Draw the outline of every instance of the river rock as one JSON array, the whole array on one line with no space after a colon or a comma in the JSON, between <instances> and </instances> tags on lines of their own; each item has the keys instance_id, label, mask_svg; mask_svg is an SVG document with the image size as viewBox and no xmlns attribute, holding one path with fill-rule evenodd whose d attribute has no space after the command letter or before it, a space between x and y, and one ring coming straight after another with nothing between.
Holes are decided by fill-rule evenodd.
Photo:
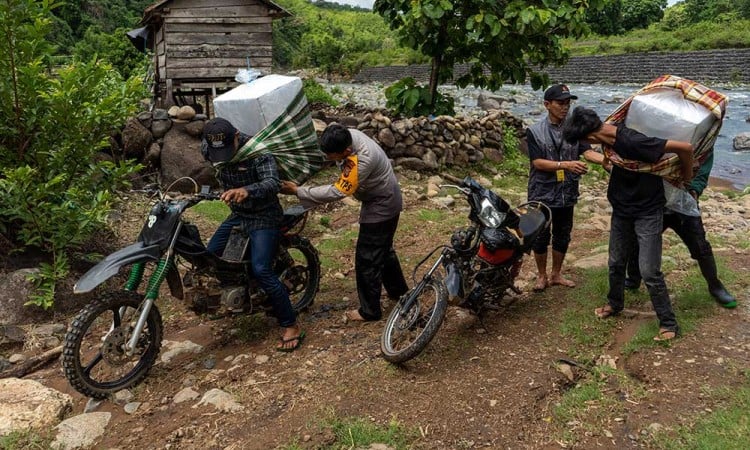
<instances>
[{"instance_id":1,"label":"river rock","mask_svg":"<svg viewBox=\"0 0 750 450\"><path fill-rule=\"evenodd\" d=\"M191 105L186 105L179 108L177 112L176 116L178 120L188 121L193 119L195 117L196 113L195 109Z\"/></svg>"},{"instance_id":2,"label":"river rock","mask_svg":"<svg viewBox=\"0 0 750 450\"><path fill-rule=\"evenodd\" d=\"M382 128L378 133L378 140L384 147L391 148L395 146L395 138L390 128Z\"/></svg>"},{"instance_id":3,"label":"river rock","mask_svg":"<svg viewBox=\"0 0 750 450\"><path fill-rule=\"evenodd\" d=\"M744 132L734 137L733 142L733 149L736 151L750 151L750 132Z\"/></svg>"}]
</instances>

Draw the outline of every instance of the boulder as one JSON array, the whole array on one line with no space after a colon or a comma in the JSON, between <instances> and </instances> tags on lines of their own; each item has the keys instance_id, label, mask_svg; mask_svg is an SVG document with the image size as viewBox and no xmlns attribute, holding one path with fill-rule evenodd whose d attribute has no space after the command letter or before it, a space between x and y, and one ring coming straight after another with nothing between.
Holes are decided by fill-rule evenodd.
<instances>
[{"instance_id":1,"label":"boulder","mask_svg":"<svg viewBox=\"0 0 750 450\"><path fill-rule=\"evenodd\" d=\"M72 407L72 398L68 395L47 387L36 381L16 378L0 379L0 436L4 436L16 431L24 432L30 429L46 432L50 428L58 424L63 417Z\"/></svg>"},{"instance_id":2,"label":"boulder","mask_svg":"<svg viewBox=\"0 0 750 450\"><path fill-rule=\"evenodd\" d=\"M138 158L142 157L152 140L152 135L148 128L144 127L137 118L132 118L127 121L122 133L123 151L126 157L134 158Z\"/></svg>"},{"instance_id":3,"label":"boulder","mask_svg":"<svg viewBox=\"0 0 750 450\"><path fill-rule=\"evenodd\" d=\"M479 93L477 100L477 106L486 111L489 110L496 110L501 108L501 102L491 96L487 95L483 93Z\"/></svg>"},{"instance_id":4,"label":"boulder","mask_svg":"<svg viewBox=\"0 0 750 450\"><path fill-rule=\"evenodd\" d=\"M204 159L200 151L200 139L189 135L184 130L186 124L175 123L165 137L161 151L160 164L160 184L165 187L169 187L174 181L182 177L190 177L198 183L198 188L203 185L208 185L214 187L218 186L213 168ZM194 192L195 186L187 180L182 180L170 189L184 192Z\"/></svg>"},{"instance_id":5,"label":"boulder","mask_svg":"<svg viewBox=\"0 0 750 450\"><path fill-rule=\"evenodd\" d=\"M40 307L32 305L25 306L31 295L34 290L34 286L28 279L28 277L38 273L38 269L32 268L25 268L8 273L0 274L0 324L8 324L23 325L36 323L50 319L52 316L52 311L46 311Z\"/></svg>"},{"instance_id":6,"label":"boulder","mask_svg":"<svg viewBox=\"0 0 750 450\"><path fill-rule=\"evenodd\" d=\"M157 142L153 142L150 146L143 160L146 165L152 167L159 167L160 163L161 153L161 146Z\"/></svg>"},{"instance_id":7,"label":"boulder","mask_svg":"<svg viewBox=\"0 0 750 450\"><path fill-rule=\"evenodd\" d=\"M154 120L169 120L169 116L168 111L160 108L157 108L152 111L152 115Z\"/></svg>"}]
</instances>

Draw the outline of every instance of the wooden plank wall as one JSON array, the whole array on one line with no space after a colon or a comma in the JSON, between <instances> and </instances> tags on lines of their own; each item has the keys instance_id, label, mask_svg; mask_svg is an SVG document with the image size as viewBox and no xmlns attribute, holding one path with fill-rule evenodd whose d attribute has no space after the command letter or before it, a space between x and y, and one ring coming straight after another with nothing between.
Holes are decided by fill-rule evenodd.
<instances>
[{"instance_id":1,"label":"wooden plank wall","mask_svg":"<svg viewBox=\"0 0 750 450\"><path fill-rule=\"evenodd\" d=\"M272 64L272 18L266 5L256 0L245 1L239 0L183 0L173 2L163 11L164 23L164 52L160 51L159 39L157 38L157 47L158 66L164 79L187 80L234 78L239 68L247 68L249 58L250 67L269 74Z\"/></svg>"}]
</instances>

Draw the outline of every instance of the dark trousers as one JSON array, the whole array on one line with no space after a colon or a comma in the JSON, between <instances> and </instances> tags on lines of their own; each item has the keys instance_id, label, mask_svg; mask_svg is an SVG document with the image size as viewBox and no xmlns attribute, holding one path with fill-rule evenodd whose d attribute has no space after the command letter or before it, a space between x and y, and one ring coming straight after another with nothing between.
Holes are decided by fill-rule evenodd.
<instances>
[{"instance_id":1,"label":"dark trousers","mask_svg":"<svg viewBox=\"0 0 750 450\"><path fill-rule=\"evenodd\" d=\"M638 248L638 265L651 299L652 305L662 328L673 330L677 330L677 324L661 268L662 245L663 214L661 210L656 214L644 217L628 217L612 214L609 247L609 291L607 296L610 306L616 311L621 311L624 307L624 285L627 262L634 246Z\"/></svg>"},{"instance_id":2,"label":"dark trousers","mask_svg":"<svg viewBox=\"0 0 750 450\"><path fill-rule=\"evenodd\" d=\"M379 223L361 223L356 247L355 264L357 290L360 303L359 313L366 320L379 320L382 316L380 300L381 290L383 286L389 297L395 299L406 293L408 289L399 261L393 246L393 239L398 225L399 214L393 218Z\"/></svg>"},{"instance_id":3,"label":"dark trousers","mask_svg":"<svg viewBox=\"0 0 750 450\"><path fill-rule=\"evenodd\" d=\"M555 208L550 208L551 214L551 227L543 229L538 236L533 245L533 251L537 254L546 254L551 240L553 250L565 254L571 240L571 234L573 226L574 210L574 206L569 207Z\"/></svg>"}]
</instances>

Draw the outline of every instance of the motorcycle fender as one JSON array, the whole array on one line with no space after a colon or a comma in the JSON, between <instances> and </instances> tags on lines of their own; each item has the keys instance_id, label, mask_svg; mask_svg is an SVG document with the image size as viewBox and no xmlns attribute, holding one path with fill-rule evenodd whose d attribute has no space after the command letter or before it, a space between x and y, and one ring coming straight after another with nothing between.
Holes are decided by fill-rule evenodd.
<instances>
[{"instance_id":1,"label":"motorcycle fender","mask_svg":"<svg viewBox=\"0 0 750 450\"><path fill-rule=\"evenodd\" d=\"M458 267L453 263L449 263L445 265L447 273L445 280L445 284L449 294L449 298L455 298L457 297L462 298L464 297L462 276Z\"/></svg>"},{"instance_id":2,"label":"motorcycle fender","mask_svg":"<svg viewBox=\"0 0 750 450\"><path fill-rule=\"evenodd\" d=\"M109 255L83 275L76 283L73 289L75 293L86 293L113 276L119 271L122 266L148 260L155 261L159 260L161 253L158 245L145 246L142 242L136 242Z\"/></svg>"}]
</instances>

